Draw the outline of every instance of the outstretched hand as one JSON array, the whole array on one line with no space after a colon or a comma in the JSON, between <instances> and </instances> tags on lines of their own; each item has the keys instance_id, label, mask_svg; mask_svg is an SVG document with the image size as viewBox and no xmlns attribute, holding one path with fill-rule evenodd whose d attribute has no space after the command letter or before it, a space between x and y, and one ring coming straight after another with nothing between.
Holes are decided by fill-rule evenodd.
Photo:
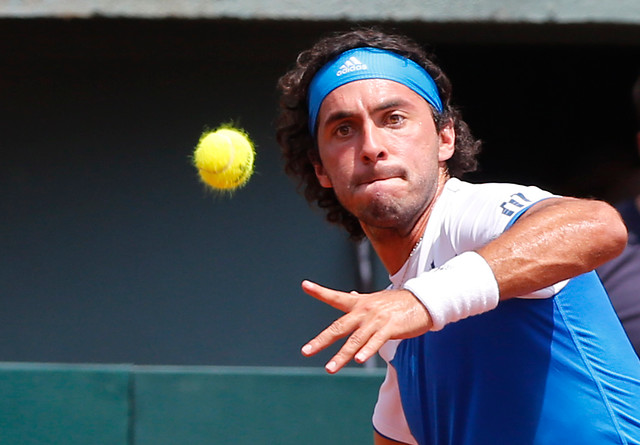
<instances>
[{"instance_id":1,"label":"outstretched hand","mask_svg":"<svg viewBox=\"0 0 640 445\"><path fill-rule=\"evenodd\" d=\"M337 354L327 363L326 370L331 373L337 372L352 359L359 363L363 363L375 354L387 340L416 337L428 331L433 326L428 312L422 303L408 290L385 290L369 294L350 293L333 290L305 280L302 284L302 289L311 296L344 312L343 316L339 318L302 348L303 355L311 356L331 345L341 338L349 337Z\"/></svg>"}]
</instances>

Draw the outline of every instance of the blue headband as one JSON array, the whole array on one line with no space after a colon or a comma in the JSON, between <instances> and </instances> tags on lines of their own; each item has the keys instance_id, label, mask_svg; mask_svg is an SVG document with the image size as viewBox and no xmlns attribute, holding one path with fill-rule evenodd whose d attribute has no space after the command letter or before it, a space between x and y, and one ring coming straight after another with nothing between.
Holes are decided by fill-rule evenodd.
<instances>
[{"instance_id":1,"label":"blue headband","mask_svg":"<svg viewBox=\"0 0 640 445\"><path fill-rule=\"evenodd\" d=\"M311 134L315 136L317 118L321 104L328 94L338 87L354 81L366 79L383 79L395 81L408 87L421 96L439 112L443 110L442 103L438 93L438 89L432 77L419 65L413 61L393 52L377 48L364 47L348 50L322 67L311 81L308 94L309 126Z\"/></svg>"}]
</instances>

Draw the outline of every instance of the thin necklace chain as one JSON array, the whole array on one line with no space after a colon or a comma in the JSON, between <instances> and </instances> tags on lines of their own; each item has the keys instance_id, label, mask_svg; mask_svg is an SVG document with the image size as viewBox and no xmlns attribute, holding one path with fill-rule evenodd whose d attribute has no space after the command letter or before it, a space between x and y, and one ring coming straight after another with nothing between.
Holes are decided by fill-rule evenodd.
<instances>
[{"instance_id":1,"label":"thin necklace chain","mask_svg":"<svg viewBox=\"0 0 640 445\"><path fill-rule=\"evenodd\" d=\"M423 239L424 235L422 235L418 241L416 243L410 253L409 258L411 258L415 253L418 247L421 243Z\"/></svg>"},{"instance_id":2,"label":"thin necklace chain","mask_svg":"<svg viewBox=\"0 0 640 445\"><path fill-rule=\"evenodd\" d=\"M408 273L410 268L411 268L411 260L421 243L423 239L424 235L425 234L423 234L413 247L407 260L406 265L401 282L401 286L404 285Z\"/></svg>"}]
</instances>

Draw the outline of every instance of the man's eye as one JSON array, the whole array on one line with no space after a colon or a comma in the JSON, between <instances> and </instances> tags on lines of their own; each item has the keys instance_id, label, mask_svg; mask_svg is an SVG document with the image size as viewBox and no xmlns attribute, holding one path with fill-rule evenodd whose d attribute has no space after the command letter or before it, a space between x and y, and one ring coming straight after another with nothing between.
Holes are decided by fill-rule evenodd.
<instances>
[{"instance_id":1,"label":"man's eye","mask_svg":"<svg viewBox=\"0 0 640 445\"><path fill-rule=\"evenodd\" d=\"M401 123L404 121L404 117L402 115L396 114L391 114L390 116L389 114L388 120L389 124L394 125L396 125Z\"/></svg>"},{"instance_id":2,"label":"man's eye","mask_svg":"<svg viewBox=\"0 0 640 445\"><path fill-rule=\"evenodd\" d=\"M350 134L350 130L351 130L350 126L345 124L346 125L341 125L336 128L336 134L339 136L347 136Z\"/></svg>"}]
</instances>

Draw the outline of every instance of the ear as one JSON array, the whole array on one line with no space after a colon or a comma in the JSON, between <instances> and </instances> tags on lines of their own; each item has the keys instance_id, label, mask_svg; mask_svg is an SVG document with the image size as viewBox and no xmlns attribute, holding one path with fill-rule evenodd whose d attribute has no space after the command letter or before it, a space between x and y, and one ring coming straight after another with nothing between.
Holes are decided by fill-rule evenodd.
<instances>
[{"instance_id":1,"label":"ear","mask_svg":"<svg viewBox=\"0 0 640 445\"><path fill-rule=\"evenodd\" d=\"M332 188L332 184L330 179L326 172L326 171L321 163L317 161L314 161L313 164L316 176L321 186L325 188Z\"/></svg>"},{"instance_id":2,"label":"ear","mask_svg":"<svg viewBox=\"0 0 640 445\"><path fill-rule=\"evenodd\" d=\"M323 166L318 152L312 150L307 153L307 158L311 163L314 169L315 174L321 186L325 188L332 188L331 182Z\"/></svg>"},{"instance_id":3,"label":"ear","mask_svg":"<svg viewBox=\"0 0 640 445\"><path fill-rule=\"evenodd\" d=\"M455 144L456 136L454 127L452 122L450 121L439 131L439 147L438 158L441 163L448 160L453 156L455 149Z\"/></svg>"}]
</instances>

